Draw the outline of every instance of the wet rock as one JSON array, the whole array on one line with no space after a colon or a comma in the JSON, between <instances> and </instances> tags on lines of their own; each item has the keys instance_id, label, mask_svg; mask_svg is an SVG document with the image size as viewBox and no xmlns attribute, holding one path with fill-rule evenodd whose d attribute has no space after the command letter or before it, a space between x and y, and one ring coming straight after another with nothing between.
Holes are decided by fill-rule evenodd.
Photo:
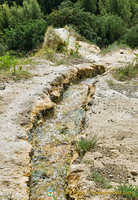
<instances>
[{"instance_id":1,"label":"wet rock","mask_svg":"<svg viewBox=\"0 0 138 200\"><path fill-rule=\"evenodd\" d=\"M21 135L16 137L18 138L17 139L25 140L29 140L28 139L27 135Z\"/></svg>"},{"instance_id":2,"label":"wet rock","mask_svg":"<svg viewBox=\"0 0 138 200\"><path fill-rule=\"evenodd\" d=\"M6 86L5 84L1 83L0 84L0 90L5 90Z\"/></svg>"},{"instance_id":3,"label":"wet rock","mask_svg":"<svg viewBox=\"0 0 138 200\"><path fill-rule=\"evenodd\" d=\"M95 100L92 100L88 102L88 105L91 106L93 105L94 101Z\"/></svg>"},{"instance_id":4,"label":"wet rock","mask_svg":"<svg viewBox=\"0 0 138 200\"><path fill-rule=\"evenodd\" d=\"M61 92L59 88L58 90L55 90L50 93L50 97L53 102L58 102L59 101L61 96Z\"/></svg>"}]
</instances>

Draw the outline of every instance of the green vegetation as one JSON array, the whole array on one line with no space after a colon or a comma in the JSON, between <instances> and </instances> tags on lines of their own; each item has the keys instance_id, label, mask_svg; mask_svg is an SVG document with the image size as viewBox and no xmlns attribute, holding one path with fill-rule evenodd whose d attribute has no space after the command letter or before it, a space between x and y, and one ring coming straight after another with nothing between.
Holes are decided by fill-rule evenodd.
<instances>
[{"instance_id":1,"label":"green vegetation","mask_svg":"<svg viewBox=\"0 0 138 200\"><path fill-rule=\"evenodd\" d=\"M20 52L26 53L38 47L43 40L45 31L46 29L46 22L43 17L43 15L38 4L36 0L24 0L23 3L22 7L17 5L15 2L10 7L6 2L6 1L1 5L0 6L0 54L4 54L7 51L12 50Z\"/></svg>"},{"instance_id":2,"label":"green vegetation","mask_svg":"<svg viewBox=\"0 0 138 200\"><path fill-rule=\"evenodd\" d=\"M138 64L137 62L134 66L134 64L130 64L125 67L123 67L116 69L113 73L113 77L119 81L123 81L131 79L134 77L136 77L138 74Z\"/></svg>"},{"instance_id":3,"label":"green vegetation","mask_svg":"<svg viewBox=\"0 0 138 200\"><path fill-rule=\"evenodd\" d=\"M121 193L122 195L123 196L130 199L137 199L138 197L138 187L134 186L132 184L130 185L120 185L116 190L116 191Z\"/></svg>"},{"instance_id":4,"label":"green vegetation","mask_svg":"<svg viewBox=\"0 0 138 200\"><path fill-rule=\"evenodd\" d=\"M95 147L97 143L97 137L95 136L91 137L93 138L87 139L83 139L78 142L76 146L76 149L81 156L83 156L86 152L90 151L95 148Z\"/></svg>"},{"instance_id":5,"label":"green vegetation","mask_svg":"<svg viewBox=\"0 0 138 200\"><path fill-rule=\"evenodd\" d=\"M116 51L122 48L126 48L130 47L126 44L120 44L116 42L112 43L114 44L107 45L109 46L107 47L102 50L102 54L104 54L104 55L110 52Z\"/></svg>"},{"instance_id":6,"label":"green vegetation","mask_svg":"<svg viewBox=\"0 0 138 200\"><path fill-rule=\"evenodd\" d=\"M16 59L14 58L16 57L11 57L8 51L5 55L0 57L0 70L4 70L5 71L11 69L9 68L13 68L14 73L15 71L15 67L17 63Z\"/></svg>"},{"instance_id":7,"label":"green vegetation","mask_svg":"<svg viewBox=\"0 0 138 200\"><path fill-rule=\"evenodd\" d=\"M10 75L14 76L14 78L13 76L14 80L18 80L22 78L27 79L31 77L31 74L28 72L21 69L23 68L19 66L19 63L21 63L21 60L17 60L13 55L12 57L8 51L5 55L0 57L0 76L4 77L7 76L12 76ZM22 62L23 64L23 59Z\"/></svg>"},{"instance_id":8,"label":"green vegetation","mask_svg":"<svg viewBox=\"0 0 138 200\"><path fill-rule=\"evenodd\" d=\"M20 69L18 70L17 70L15 75L16 75L14 78L15 81L22 79L28 79L32 77L32 75L28 72L24 70Z\"/></svg>"},{"instance_id":9,"label":"green vegetation","mask_svg":"<svg viewBox=\"0 0 138 200\"><path fill-rule=\"evenodd\" d=\"M113 187L108 183L108 180L107 180L102 176L98 173L94 171L93 171L91 176L92 176L93 179L95 183L101 184L100 185L100 186L106 189L109 189Z\"/></svg>"},{"instance_id":10,"label":"green vegetation","mask_svg":"<svg viewBox=\"0 0 138 200\"><path fill-rule=\"evenodd\" d=\"M111 87L112 88L115 84L113 80L108 79L107 81L106 79L106 81L110 88Z\"/></svg>"},{"instance_id":11,"label":"green vegetation","mask_svg":"<svg viewBox=\"0 0 138 200\"><path fill-rule=\"evenodd\" d=\"M133 48L138 47L138 27L137 22L138 12L138 5L137 0L69 0L57 0L53 1L49 0L17 0L13 1L9 0L0 0L0 55L4 55L8 51L12 50L16 52L25 54L40 48L44 40L44 35L46 30L48 26L52 25L54 27L63 27L67 25L75 29L77 33L81 35L79 39L87 40L98 45L102 48L104 48L116 42L119 44L126 44ZM63 53L66 49L67 43L58 46L57 51ZM78 47L76 43L76 52Z\"/></svg>"}]
</instances>

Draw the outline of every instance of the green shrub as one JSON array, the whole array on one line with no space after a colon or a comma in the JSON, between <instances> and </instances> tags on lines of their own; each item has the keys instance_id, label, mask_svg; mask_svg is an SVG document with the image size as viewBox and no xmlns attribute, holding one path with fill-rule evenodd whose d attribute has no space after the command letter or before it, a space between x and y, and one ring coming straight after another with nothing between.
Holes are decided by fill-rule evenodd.
<instances>
[{"instance_id":1,"label":"green shrub","mask_svg":"<svg viewBox=\"0 0 138 200\"><path fill-rule=\"evenodd\" d=\"M42 42L43 42L44 35L46 28L46 22L43 18L43 15L40 9L40 7L36 0L24 0L23 2L23 6L17 6L15 2L14 2L12 6L9 7L8 4L4 3L5 4L0 5L0 43L5 44L6 44L8 50L15 50L27 52L35 48ZM2 47L0 47L2 50L0 51L3 51Z\"/></svg>"},{"instance_id":2,"label":"green shrub","mask_svg":"<svg viewBox=\"0 0 138 200\"><path fill-rule=\"evenodd\" d=\"M40 9L40 7L36 0L24 0L23 2L23 6L17 6L15 2L13 4L11 7L7 6L9 5L5 3L1 5L0 6L0 30L3 32L5 28L13 28L18 24L24 24L28 23L28 20L33 20L42 18L42 13Z\"/></svg>"},{"instance_id":3,"label":"green shrub","mask_svg":"<svg viewBox=\"0 0 138 200\"><path fill-rule=\"evenodd\" d=\"M91 137L93 138L87 139L83 139L78 142L77 145L76 149L80 155L84 155L87 151L89 151L94 148L95 148L95 147L97 143L97 137L95 136Z\"/></svg>"},{"instance_id":4,"label":"green shrub","mask_svg":"<svg viewBox=\"0 0 138 200\"><path fill-rule=\"evenodd\" d=\"M99 26L98 32L98 36L99 34L101 39L100 39L97 41L98 45L103 46L108 45L120 39L122 36L124 32L124 28L122 19L119 16L115 15L108 14L107 16L107 14L103 16L99 18L98 28Z\"/></svg>"},{"instance_id":5,"label":"green shrub","mask_svg":"<svg viewBox=\"0 0 138 200\"><path fill-rule=\"evenodd\" d=\"M130 185L122 185L118 186L117 190L116 188L117 192L119 192L123 195L122 196L126 197L130 199L137 199L138 197L138 187L134 186L132 184Z\"/></svg>"},{"instance_id":6,"label":"green shrub","mask_svg":"<svg viewBox=\"0 0 138 200\"><path fill-rule=\"evenodd\" d=\"M134 48L138 47L138 25L134 27L133 27L129 30L128 31L124 36L124 40L126 44L133 48Z\"/></svg>"},{"instance_id":7,"label":"green shrub","mask_svg":"<svg viewBox=\"0 0 138 200\"><path fill-rule=\"evenodd\" d=\"M14 73L15 71L15 69L17 62L15 58L16 57L11 57L8 51L5 55L0 57L0 70L8 70L13 67Z\"/></svg>"},{"instance_id":8,"label":"green shrub","mask_svg":"<svg viewBox=\"0 0 138 200\"><path fill-rule=\"evenodd\" d=\"M46 24L45 20L41 19L36 20L30 21L28 23L23 25L24 24L17 24L15 28L7 29L5 29L5 34L4 39L9 49L21 51L19 52L25 52L30 51L37 47L39 44L43 42L44 38L44 36L46 28Z\"/></svg>"},{"instance_id":9,"label":"green shrub","mask_svg":"<svg viewBox=\"0 0 138 200\"><path fill-rule=\"evenodd\" d=\"M58 8L58 10L53 10L53 11L47 18L49 25L52 25L56 27L63 27L66 25L72 25L73 28L79 33L88 39L95 42L96 41L98 36L97 36L96 32L97 28L97 17L88 12L85 12L78 3L73 4L71 1L67 0L65 0Z\"/></svg>"}]
</instances>

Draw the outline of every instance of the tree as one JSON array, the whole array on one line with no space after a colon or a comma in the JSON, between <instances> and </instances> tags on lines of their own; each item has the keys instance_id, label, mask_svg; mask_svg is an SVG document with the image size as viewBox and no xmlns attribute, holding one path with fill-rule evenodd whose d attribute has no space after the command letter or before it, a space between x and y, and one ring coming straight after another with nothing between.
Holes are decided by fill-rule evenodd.
<instances>
[{"instance_id":1,"label":"tree","mask_svg":"<svg viewBox=\"0 0 138 200\"><path fill-rule=\"evenodd\" d=\"M81 8L79 3L77 3L73 4L70 0L65 0L58 8L58 10L53 10L53 11L47 18L49 25L51 25L51 24L56 27L63 27L66 25L72 25L81 35L94 42L98 41L97 40L97 33L96 35L97 27L97 17L88 12L85 12L84 9Z\"/></svg>"},{"instance_id":2,"label":"tree","mask_svg":"<svg viewBox=\"0 0 138 200\"><path fill-rule=\"evenodd\" d=\"M101 39L102 40L98 41L98 45L103 46L108 45L116 41L121 38L124 33L123 21L120 16L115 15L107 14L99 18L98 31L98 35L100 35Z\"/></svg>"},{"instance_id":3,"label":"tree","mask_svg":"<svg viewBox=\"0 0 138 200\"><path fill-rule=\"evenodd\" d=\"M53 10L51 9L56 9L60 4L60 3L64 1L65 0L38 0L38 2L41 8L44 13L44 14L48 14Z\"/></svg>"},{"instance_id":4,"label":"tree","mask_svg":"<svg viewBox=\"0 0 138 200\"><path fill-rule=\"evenodd\" d=\"M5 3L6 3L10 6L12 6L14 2L18 5L21 5L22 7L23 0L17 0L11 1L13 0L0 0L0 5L4 4Z\"/></svg>"},{"instance_id":5,"label":"tree","mask_svg":"<svg viewBox=\"0 0 138 200\"><path fill-rule=\"evenodd\" d=\"M127 32L124 36L124 40L126 44L133 48L134 48L138 47L138 25L134 26L136 27L133 27L127 31Z\"/></svg>"},{"instance_id":6,"label":"tree","mask_svg":"<svg viewBox=\"0 0 138 200\"><path fill-rule=\"evenodd\" d=\"M43 15L40 9L40 7L36 0L24 0L23 2L23 6L19 6L14 2L12 6L7 5L9 4L4 4L0 5L0 37L1 35L0 43L1 48L4 49L3 43L4 44L6 44L7 49L18 50L27 52L37 47L38 43L41 43L43 40L46 28L46 22L43 18Z\"/></svg>"},{"instance_id":7,"label":"tree","mask_svg":"<svg viewBox=\"0 0 138 200\"><path fill-rule=\"evenodd\" d=\"M138 9L138 5L136 0L100 0L99 2L99 6L101 15L105 15L106 13L120 16L127 25L131 25L132 20L136 14L138 10L136 11L136 7Z\"/></svg>"},{"instance_id":8,"label":"tree","mask_svg":"<svg viewBox=\"0 0 138 200\"><path fill-rule=\"evenodd\" d=\"M97 0L80 0L80 3L81 7L85 9L85 11L93 13L93 14L96 13L97 9Z\"/></svg>"}]
</instances>

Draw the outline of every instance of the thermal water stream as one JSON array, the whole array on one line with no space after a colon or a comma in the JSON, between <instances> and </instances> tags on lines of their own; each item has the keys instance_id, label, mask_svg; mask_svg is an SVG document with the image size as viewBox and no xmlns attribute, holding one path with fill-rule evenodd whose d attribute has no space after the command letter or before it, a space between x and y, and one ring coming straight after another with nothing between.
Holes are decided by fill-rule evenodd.
<instances>
[{"instance_id":1,"label":"thermal water stream","mask_svg":"<svg viewBox=\"0 0 138 200\"><path fill-rule=\"evenodd\" d=\"M49 117L42 126L36 128L33 138L31 142L33 149L33 153L31 161L32 167L32 171L30 179L30 200L47 200L51 199L58 200L66 200L67 198L65 193L66 189L66 183L65 179L68 167L70 162L71 156L71 148L70 141L74 139L76 135L80 134L80 125L82 120L85 116L85 111L82 107L82 105L85 100L87 96L88 90L88 85L91 85L94 78L90 78L85 80L78 83L79 84L70 85L66 91L64 92L62 101L56 105L54 111L54 115ZM53 196L49 197L48 190L50 189L54 192Z\"/></svg>"}]
</instances>

